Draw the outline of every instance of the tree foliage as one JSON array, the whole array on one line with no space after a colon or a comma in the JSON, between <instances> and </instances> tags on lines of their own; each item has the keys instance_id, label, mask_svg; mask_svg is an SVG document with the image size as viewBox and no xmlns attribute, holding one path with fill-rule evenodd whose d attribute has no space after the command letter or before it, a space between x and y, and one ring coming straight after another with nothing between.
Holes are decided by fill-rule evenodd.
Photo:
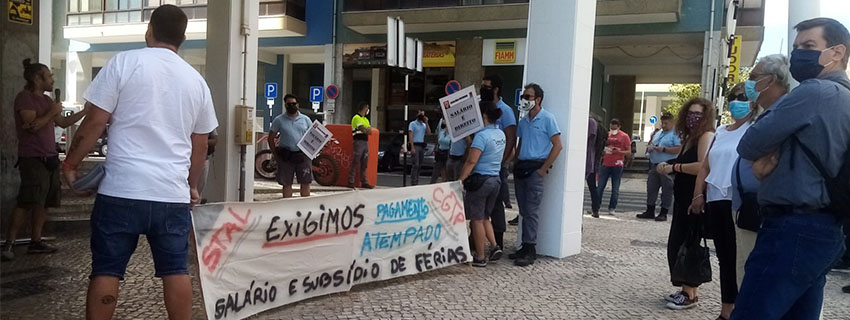
<instances>
[{"instance_id":1,"label":"tree foliage","mask_svg":"<svg viewBox=\"0 0 850 320\"><path fill-rule=\"evenodd\" d=\"M664 111L669 113L676 117L681 106L691 99L701 96L701 84L672 84L670 89L671 93L676 97L671 104L664 108Z\"/></svg>"}]
</instances>

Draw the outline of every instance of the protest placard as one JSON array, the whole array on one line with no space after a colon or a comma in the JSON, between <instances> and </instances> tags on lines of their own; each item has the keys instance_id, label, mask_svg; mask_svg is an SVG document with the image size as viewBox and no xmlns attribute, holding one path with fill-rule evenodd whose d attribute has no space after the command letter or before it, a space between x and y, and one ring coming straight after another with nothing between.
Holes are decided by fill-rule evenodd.
<instances>
[{"instance_id":1,"label":"protest placard","mask_svg":"<svg viewBox=\"0 0 850 320\"><path fill-rule=\"evenodd\" d=\"M310 128L300 140L297 145L299 149L307 155L311 160L316 158L321 153L322 149L331 139L333 135L325 126L316 120L315 119Z\"/></svg>"},{"instance_id":2,"label":"protest placard","mask_svg":"<svg viewBox=\"0 0 850 320\"><path fill-rule=\"evenodd\" d=\"M208 319L242 319L263 311L313 297L350 290L354 285L406 276L471 261L460 182L404 188L348 192L331 195L263 202L214 204L195 207L192 214L202 291Z\"/></svg>"},{"instance_id":3,"label":"protest placard","mask_svg":"<svg viewBox=\"0 0 850 320\"><path fill-rule=\"evenodd\" d=\"M474 86L471 86L439 99L443 117L446 121L447 127L452 138L452 142L460 140L480 130L484 126Z\"/></svg>"}]
</instances>

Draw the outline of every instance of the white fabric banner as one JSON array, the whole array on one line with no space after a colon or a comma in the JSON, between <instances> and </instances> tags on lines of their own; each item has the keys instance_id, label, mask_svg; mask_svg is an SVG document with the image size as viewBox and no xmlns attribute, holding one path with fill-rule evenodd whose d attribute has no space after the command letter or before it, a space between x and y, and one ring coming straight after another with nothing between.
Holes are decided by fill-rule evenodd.
<instances>
[{"instance_id":1,"label":"white fabric banner","mask_svg":"<svg viewBox=\"0 0 850 320\"><path fill-rule=\"evenodd\" d=\"M193 222L197 248L202 290L208 319L241 319L266 310L313 297L350 290L353 285L420 273L471 260L460 182L403 188L348 192L331 195L263 202L214 204L194 207Z\"/></svg>"}]
</instances>

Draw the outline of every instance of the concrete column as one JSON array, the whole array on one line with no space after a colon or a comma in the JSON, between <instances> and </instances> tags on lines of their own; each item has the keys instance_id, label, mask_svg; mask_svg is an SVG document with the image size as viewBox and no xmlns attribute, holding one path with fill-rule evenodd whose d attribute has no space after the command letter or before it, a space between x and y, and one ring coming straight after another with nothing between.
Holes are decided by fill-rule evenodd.
<instances>
[{"instance_id":1,"label":"concrete column","mask_svg":"<svg viewBox=\"0 0 850 320\"><path fill-rule=\"evenodd\" d=\"M787 40L788 50L787 52L789 57L794 48L793 47L797 32L794 27L799 23L806 20L822 16L820 8L821 7L820 0L788 0L788 36ZM796 87L799 83L791 77L789 81L792 89Z\"/></svg>"},{"instance_id":2,"label":"concrete column","mask_svg":"<svg viewBox=\"0 0 850 320\"><path fill-rule=\"evenodd\" d=\"M43 3L39 3L37 7L39 18L37 22L38 26L39 34L38 59L40 63L44 64L49 68L51 68L52 32L53 32L52 25L52 1L44 1Z\"/></svg>"},{"instance_id":3,"label":"concrete column","mask_svg":"<svg viewBox=\"0 0 850 320\"><path fill-rule=\"evenodd\" d=\"M546 179L540 214L537 249L537 253L560 258L579 253L581 248L581 232L588 115L591 88L592 60L595 21L596 1L592 0L563 1L559 0L534 0L529 6L528 47L525 82L537 82L546 93L542 105L555 115L561 131L561 139L565 149L556 161L550 174Z\"/></svg>"},{"instance_id":4,"label":"concrete column","mask_svg":"<svg viewBox=\"0 0 850 320\"><path fill-rule=\"evenodd\" d=\"M372 83L371 90L372 88L370 107L371 105L370 121L373 127L383 131L386 120L386 112L378 112L378 110L385 110L386 101L385 100L387 86L383 85L386 82L385 77L386 74L384 69L376 68L372 68Z\"/></svg>"},{"instance_id":5,"label":"concrete column","mask_svg":"<svg viewBox=\"0 0 850 320\"><path fill-rule=\"evenodd\" d=\"M634 115L635 117L634 107L636 84L636 76L610 76L613 83L613 93L612 118L616 118L620 120L621 124L621 130L629 134L630 136L633 131Z\"/></svg>"},{"instance_id":6,"label":"concrete column","mask_svg":"<svg viewBox=\"0 0 850 320\"><path fill-rule=\"evenodd\" d=\"M255 107L258 49L258 22L259 10L257 1L244 1L248 4L244 14L249 19L243 22L250 33L246 39L241 32L243 23L241 0L223 0L208 8L208 20L217 22L207 24L207 43L206 66L218 66L207 70L206 79L210 88L219 124L219 142L207 182L207 188L210 202L238 201L240 180L245 184L245 201L253 201L254 163L255 145L240 146L235 143L235 109L237 105L247 105ZM244 164L244 181L240 176L240 166ZM243 46L247 47L246 57L242 55ZM240 154L243 149L244 155Z\"/></svg>"},{"instance_id":7,"label":"concrete column","mask_svg":"<svg viewBox=\"0 0 850 320\"><path fill-rule=\"evenodd\" d=\"M722 36L720 31L707 31L704 36L703 71L701 81L701 96L712 101L717 94L716 90L723 82L723 75L719 67L722 58L725 58L724 42L721 38Z\"/></svg>"},{"instance_id":8,"label":"concrete column","mask_svg":"<svg viewBox=\"0 0 850 320\"><path fill-rule=\"evenodd\" d=\"M461 87L465 87L473 85L479 86L484 76L484 68L482 62L483 38L478 37L471 39L458 39L456 43L455 75L455 79L461 83Z\"/></svg>"}]
</instances>

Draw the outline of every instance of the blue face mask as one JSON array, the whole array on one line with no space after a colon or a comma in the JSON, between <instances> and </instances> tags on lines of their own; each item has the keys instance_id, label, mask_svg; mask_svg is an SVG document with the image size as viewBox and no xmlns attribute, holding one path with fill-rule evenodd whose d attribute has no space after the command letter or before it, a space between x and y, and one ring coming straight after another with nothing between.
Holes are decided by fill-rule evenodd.
<instances>
[{"instance_id":1,"label":"blue face mask","mask_svg":"<svg viewBox=\"0 0 850 320\"><path fill-rule=\"evenodd\" d=\"M764 78L757 81L751 80L746 80L745 83L745 92L748 100L753 102L757 101L757 100L760 95L760 91L756 91L756 84L767 78Z\"/></svg>"},{"instance_id":2,"label":"blue face mask","mask_svg":"<svg viewBox=\"0 0 850 320\"><path fill-rule=\"evenodd\" d=\"M734 119L742 119L748 116L750 112L750 103L747 101L740 101L736 100L731 102L729 107L731 115Z\"/></svg>"},{"instance_id":3,"label":"blue face mask","mask_svg":"<svg viewBox=\"0 0 850 320\"><path fill-rule=\"evenodd\" d=\"M831 62L825 66L821 65L819 61L822 52L832 49L833 48L828 48L822 51L820 50L794 49L792 52L790 60L790 72L793 78L799 82L801 82L815 78L822 72L824 68L833 63Z\"/></svg>"}]
</instances>

